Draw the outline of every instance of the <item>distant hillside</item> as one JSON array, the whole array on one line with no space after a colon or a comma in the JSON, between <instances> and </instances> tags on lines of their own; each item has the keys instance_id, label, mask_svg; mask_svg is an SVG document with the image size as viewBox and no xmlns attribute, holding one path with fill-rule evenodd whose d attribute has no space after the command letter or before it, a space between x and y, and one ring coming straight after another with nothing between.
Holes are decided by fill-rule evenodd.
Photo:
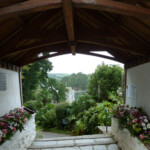
<instances>
[{"instance_id":1,"label":"distant hillside","mask_svg":"<svg viewBox=\"0 0 150 150\"><path fill-rule=\"evenodd\" d=\"M63 77L67 77L71 75L72 74L62 73L48 73L48 75L50 78L54 78L58 81L60 81Z\"/></svg>"}]
</instances>

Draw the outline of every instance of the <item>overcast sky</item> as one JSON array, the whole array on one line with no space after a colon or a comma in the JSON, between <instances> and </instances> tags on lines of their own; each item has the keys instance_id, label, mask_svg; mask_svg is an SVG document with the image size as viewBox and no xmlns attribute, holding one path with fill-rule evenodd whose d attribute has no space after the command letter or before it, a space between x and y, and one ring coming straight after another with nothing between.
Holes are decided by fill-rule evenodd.
<instances>
[{"instance_id":1,"label":"overcast sky","mask_svg":"<svg viewBox=\"0 0 150 150\"><path fill-rule=\"evenodd\" d=\"M106 59L105 59L98 57L85 55L77 54L74 56L71 54L66 54L68 55L63 55L51 58L49 58L53 65L53 70L49 73L69 73L69 74L81 72L86 74L90 74L94 72L97 66L103 62L106 64L117 64L123 67L123 64L113 61Z\"/></svg>"}]
</instances>

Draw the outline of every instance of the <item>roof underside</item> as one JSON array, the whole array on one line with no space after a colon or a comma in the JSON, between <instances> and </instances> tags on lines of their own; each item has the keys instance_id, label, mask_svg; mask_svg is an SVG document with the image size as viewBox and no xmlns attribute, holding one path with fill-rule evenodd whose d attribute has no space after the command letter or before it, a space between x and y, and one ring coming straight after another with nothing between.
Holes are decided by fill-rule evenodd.
<instances>
[{"instance_id":1,"label":"roof underside","mask_svg":"<svg viewBox=\"0 0 150 150\"><path fill-rule=\"evenodd\" d=\"M43 59L60 55L72 53L73 55L77 53L91 55L118 61L125 64L135 65L149 60L150 50L150 0L118 0L114 1L110 0L0 0L0 60L8 62L16 65L21 66ZM115 57L104 56L100 54L92 53L92 51L106 51ZM43 56L38 54L43 52L48 52Z\"/></svg>"}]
</instances>

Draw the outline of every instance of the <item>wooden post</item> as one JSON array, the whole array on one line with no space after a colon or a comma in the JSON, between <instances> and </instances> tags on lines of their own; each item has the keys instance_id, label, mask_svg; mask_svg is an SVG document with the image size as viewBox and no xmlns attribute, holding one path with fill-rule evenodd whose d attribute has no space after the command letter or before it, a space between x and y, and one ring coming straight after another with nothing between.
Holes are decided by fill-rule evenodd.
<instances>
[{"instance_id":1,"label":"wooden post","mask_svg":"<svg viewBox=\"0 0 150 150\"><path fill-rule=\"evenodd\" d=\"M19 80L20 92L21 106L23 106L23 96L22 83L22 68L19 68L18 75L19 73Z\"/></svg>"},{"instance_id":2,"label":"wooden post","mask_svg":"<svg viewBox=\"0 0 150 150\"><path fill-rule=\"evenodd\" d=\"M124 105L126 102L126 89L127 85L126 87L127 81L127 73L126 64L124 67Z\"/></svg>"}]
</instances>

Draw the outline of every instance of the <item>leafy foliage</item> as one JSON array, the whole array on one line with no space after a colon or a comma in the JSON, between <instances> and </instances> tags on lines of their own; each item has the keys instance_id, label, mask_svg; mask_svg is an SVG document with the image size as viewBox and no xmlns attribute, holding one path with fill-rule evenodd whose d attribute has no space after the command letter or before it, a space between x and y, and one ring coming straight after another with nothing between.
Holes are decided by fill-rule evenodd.
<instances>
[{"instance_id":1,"label":"leafy foliage","mask_svg":"<svg viewBox=\"0 0 150 150\"><path fill-rule=\"evenodd\" d=\"M43 103L41 101L35 100L29 100L31 101L26 101L28 102L24 103L24 106L32 110L36 111L42 108L43 107Z\"/></svg>"},{"instance_id":2,"label":"leafy foliage","mask_svg":"<svg viewBox=\"0 0 150 150\"><path fill-rule=\"evenodd\" d=\"M41 60L43 61L39 61L27 66L23 67L23 79L24 77L23 82L23 94L24 102L25 102L31 99L35 99L34 94L33 94L35 89L40 85L43 83L45 83L47 78L48 78L47 73L47 72L52 70L52 63L47 60Z\"/></svg>"},{"instance_id":3,"label":"leafy foliage","mask_svg":"<svg viewBox=\"0 0 150 150\"><path fill-rule=\"evenodd\" d=\"M122 68L116 65L108 65L102 64L97 67L94 73L90 76L89 80L88 89L88 93L93 96L95 100L100 101L104 100L108 100L108 96L110 92L116 92L119 87L121 87L121 83L123 70ZM100 97L99 99L98 90L98 86L100 86Z\"/></svg>"},{"instance_id":4,"label":"leafy foliage","mask_svg":"<svg viewBox=\"0 0 150 150\"><path fill-rule=\"evenodd\" d=\"M82 96L77 100L73 102L71 106L70 106L68 111L71 115L75 115L76 116L81 112L88 109L96 104L95 103L95 102L90 95L86 94L85 94Z\"/></svg>"},{"instance_id":5,"label":"leafy foliage","mask_svg":"<svg viewBox=\"0 0 150 150\"><path fill-rule=\"evenodd\" d=\"M65 84L67 87L71 87L75 90L86 90L87 88L88 83L88 79L87 75L86 75L82 73L76 73L78 74L73 74L70 76L65 77L61 79L61 83Z\"/></svg>"},{"instance_id":6,"label":"leafy foliage","mask_svg":"<svg viewBox=\"0 0 150 150\"><path fill-rule=\"evenodd\" d=\"M56 120L57 128L62 129L63 127L62 123L62 119L65 119L67 115L67 108L69 105L69 104L65 102L60 102L62 103L57 104L55 108L56 114Z\"/></svg>"},{"instance_id":7,"label":"leafy foliage","mask_svg":"<svg viewBox=\"0 0 150 150\"><path fill-rule=\"evenodd\" d=\"M35 121L36 119L36 124L40 127L44 128L48 128L49 126L49 128L57 126L56 125L56 115L54 107L54 105L50 104L46 104L46 106L39 110L36 114Z\"/></svg>"},{"instance_id":8,"label":"leafy foliage","mask_svg":"<svg viewBox=\"0 0 150 150\"><path fill-rule=\"evenodd\" d=\"M85 110L77 115L77 116L74 121L75 125L73 126L72 131L75 135L87 134L91 134L98 133L98 131L97 126L99 125L103 126L107 124L108 125L112 124L111 123L111 115L109 111L113 108L113 104L109 102L105 101L101 103L97 103L96 105L97 106L91 107L87 110ZM72 122L72 118L71 117L69 121ZM106 106L107 110L106 112L105 108Z\"/></svg>"}]
</instances>

